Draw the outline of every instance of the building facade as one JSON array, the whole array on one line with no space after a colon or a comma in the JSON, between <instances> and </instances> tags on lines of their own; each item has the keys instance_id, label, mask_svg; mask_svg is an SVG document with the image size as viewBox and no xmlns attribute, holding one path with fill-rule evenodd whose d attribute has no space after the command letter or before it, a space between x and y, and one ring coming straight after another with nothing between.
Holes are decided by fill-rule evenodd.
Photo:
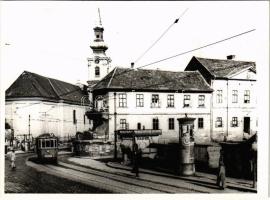
<instances>
[{"instance_id":1,"label":"building facade","mask_svg":"<svg viewBox=\"0 0 270 200\"><path fill-rule=\"evenodd\" d=\"M77 131L83 132L91 128L90 120L86 117L85 113L89 108L89 103L86 88L83 88L64 82L24 71L18 78L6 91L6 96L5 115L6 121L14 131L14 136L18 138L27 137L36 137L43 133L53 133L61 139L64 139L75 135Z\"/></svg>"},{"instance_id":2,"label":"building facade","mask_svg":"<svg viewBox=\"0 0 270 200\"><path fill-rule=\"evenodd\" d=\"M210 142L210 111L211 89L201 75L197 72L174 72L154 70L138 70L123 68L116 68L93 87L93 97L94 107L93 111L87 114L93 121L94 127L94 131L101 135L105 132L105 137L113 142L114 138L114 131L122 129L129 129L138 130L142 129L161 130L162 134L156 142L165 143L179 141L179 127L177 119L185 116L192 117L196 119L194 124L195 132L194 138L197 143Z\"/></svg>"},{"instance_id":3,"label":"building facade","mask_svg":"<svg viewBox=\"0 0 270 200\"><path fill-rule=\"evenodd\" d=\"M194 71L198 70L209 84L213 90L211 104L211 135L213 140L227 140L240 141L250 137L257 132L258 118L256 106L257 102L256 83L256 66L254 62L249 62L232 60L233 56L229 56L227 60L212 59L193 57L184 71Z\"/></svg>"}]
</instances>

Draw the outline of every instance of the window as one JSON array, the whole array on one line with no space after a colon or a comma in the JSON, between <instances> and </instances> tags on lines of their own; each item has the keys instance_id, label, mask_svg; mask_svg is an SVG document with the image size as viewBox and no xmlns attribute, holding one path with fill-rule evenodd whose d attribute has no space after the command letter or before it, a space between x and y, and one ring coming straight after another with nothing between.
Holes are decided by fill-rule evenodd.
<instances>
[{"instance_id":1,"label":"window","mask_svg":"<svg viewBox=\"0 0 270 200\"><path fill-rule=\"evenodd\" d=\"M98 77L100 76L100 69L97 65L95 68L95 76Z\"/></svg>"},{"instance_id":2,"label":"window","mask_svg":"<svg viewBox=\"0 0 270 200\"><path fill-rule=\"evenodd\" d=\"M136 107L143 107L144 105L144 98L143 94L136 94Z\"/></svg>"},{"instance_id":3,"label":"window","mask_svg":"<svg viewBox=\"0 0 270 200\"><path fill-rule=\"evenodd\" d=\"M190 107L190 95L184 95L184 107Z\"/></svg>"},{"instance_id":4,"label":"window","mask_svg":"<svg viewBox=\"0 0 270 200\"><path fill-rule=\"evenodd\" d=\"M167 107L174 107L174 95L168 95L167 98Z\"/></svg>"},{"instance_id":5,"label":"window","mask_svg":"<svg viewBox=\"0 0 270 200\"><path fill-rule=\"evenodd\" d=\"M244 93L244 103L250 103L250 91L249 90L245 90Z\"/></svg>"},{"instance_id":6,"label":"window","mask_svg":"<svg viewBox=\"0 0 270 200\"><path fill-rule=\"evenodd\" d=\"M232 93L232 103L238 103L238 91L237 90L233 90Z\"/></svg>"},{"instance_id":7,"label":"window","mask_svg":"<svg viewBox=\"0 0 270 200\"><path fill-rule=\"evenodd\" d=\"M234 127L238 127L238 118L236 117L232 117L232 122L231 126Z\"/></svg>"},{"instance_id":8,"label":"window","mask_svg":"<svg viewBox=\"0 0 270 200\"><path fill-rule=\"evenodd\" d=\"M223 126L222 121L222 117L217 117L216 120L216 127L222 127Z\"/></svg>"},{"instance_id":9,"label":"window","mask_svg":"<svg viewBox=\"0 0 270 200\"><path fill-rule=\"evenodd\" d=\"M217 97L216 102L218 103L222 103L222 90L217 90Z\"/></svg>"},{"instance_id":10,"label":"window","mask_svg":"<svg viewBox=\"0 0 270 200\"><path fill-rule=\"evenodd\" d=\"M76 124L77 123L76 114L76 110L73 110L73 124Z\"/></svg>"},{"instance_id":11,"label":"window","mask_svg":"<svg viewBox=\"0 0 270 200\"><path fill-rule=\"evenodd\" d=\"M120 129L127 129L127 126L126 119L120 119Z\"/></svg>"},{"instance_id":12,"label":"window","mask_svg":"<svg viewBox=\"0 0 270 200\"><path fill-rule=\"evenodd\" d=\"M121 93L120 95L119 93L119 107L127 107L127 98L125 93Z\"/></svg>"},{"instance_id":13,"label":"window","mask_svg":"<svg viewBox=\"0 0 270 200\"><path fill-rule=\"evenodd\" d=\"M203 118L198 118L198 127L199 129L203 129L204 125L203 120Z\"/></svg>"},{"instance_id":14,"label":"window","mask_svg":"<svg viewBox=\"0 0 270 200\"><path fill-rule=\"evenodd\" d=\"M152 107L156 107L154 108L160 107L159 96L158 94L152 94L151 108Z\"/></svg>"},{"instance_id":15,"label":"window","mask_svg":"<svg viewBox=\"0 0 270 200\"><path fill-rule=\"evenodd\" d=\"M174 118L169 118L169 130L174 130Z\"/></svg>"},{"instance_id":16,"label":"window","mask_svg":"<svg viewBox=\"0 0 270 200\"><path fill-rule=\"evenodd\" d=\"M201 107L205 107L205 95L199 95L198 98L198 106Z\"/></svg>"},{"instance_id":17,"label":"window","mask_svg":"<svg viewBox=\"0 0 270 200\"><path fill-rule=\"evenodd\" d=\"M50 147L50 140L45 140L46 144L45 143L46 146L44 147Z\"/></svg>"},{"instance_id":18,"label":"window","mask_svg":"<svg viewBox=\"0 0 270 200\"><path fill-rule=\"evenodd\" d=\"M158 130L159 128L159 122L158 118L154 118L153 121L153 130Z\"/></svg>"}]
</instances>

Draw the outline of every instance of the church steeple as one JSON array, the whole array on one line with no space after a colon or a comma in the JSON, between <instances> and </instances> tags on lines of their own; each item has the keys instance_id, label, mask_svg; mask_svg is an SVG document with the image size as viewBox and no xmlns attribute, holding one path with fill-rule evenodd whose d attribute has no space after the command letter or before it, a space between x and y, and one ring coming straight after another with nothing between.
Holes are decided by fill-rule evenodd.
<instances>
[{"instance_id":1,"label":"church steeple","mask_svg":"<svg viewBox=\"0 0 270 200\"><path fill-rule=\"evenodd\" d=\"M88 59L88 70L89 72L88 81L96 81L100 80L105 76L107 75L110 70L110 66L111 60L107 55L106 57L106 51L108 48L104 41L103 36L104 29L102 24L100 12L100 9L98 9L98 18L99 18L98 22L93 29L94 31L94 39L90 46L93 52L92 56Z\"/></svg>"}]
</instances>

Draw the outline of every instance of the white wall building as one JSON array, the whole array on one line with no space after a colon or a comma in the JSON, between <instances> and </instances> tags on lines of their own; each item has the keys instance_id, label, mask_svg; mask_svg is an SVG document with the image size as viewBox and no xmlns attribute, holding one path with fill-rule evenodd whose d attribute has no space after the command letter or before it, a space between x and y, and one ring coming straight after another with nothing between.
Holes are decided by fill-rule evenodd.
<instances>
[{"instance_id":1,"label":"white wall building","mask_svg":"<svg viewBox=\"0 0 270 200\"><path fill-rule=\"evenodd\" d=\"M224 140L225 137L228 140L238 140L238 141L251 136L257 132L257 127L258 121L256 105L257 104L256 81L256 66L254 62L239 61L233 60L234 56L228 56L228 60L210 59L193 57L184 71L194 71L198 70L202 75L214 91L212 94L211 111L211 135L214 140Z\"/></svg>"},{"instance_id":2,"label":"white wall building","mask_svg":"<svg viewBox=\"0 0 270 200\"><path fill-rule=\"evenodd\" d=\"M90 120L85 116L85 112L89 109L89 105L88 96L86 90L75 85L49 78L25 71L18 78L6 91L6 104L5 108L6 114L5 113L6 121L14 131L14 137L23 137L23 135L28 135L30 130L31 136L35 137L43 133L53 133L61 138L66 138L70 136L74 136L77 131L85 131L91 128Z\"/></svg>"},{"instance_id":3,"label":"white wall building","mask_svg":"<svg viewBox=\"0 0 270 200\"><path fill-rule=\"evenodd\" d=\"M93 99L95 106L95 111L89 112L89 117L94 120L94 131L101 135L105 133L108 139L114 141L114 131L121 129L158 129L162 130L162 134L159 138L159 142L169 142L174 140L178 141L179 133L178 129L179 127L177 119L186 116L196 118L194 126L195 130L195 141L198 143L210 141L210 112L211 94L212 90L208 85L199 72L177 72L153 70L138 70L123 68L116 68L93 87ZM100 121L95 125L96 121Z\"/></svg>"}]
</instances>

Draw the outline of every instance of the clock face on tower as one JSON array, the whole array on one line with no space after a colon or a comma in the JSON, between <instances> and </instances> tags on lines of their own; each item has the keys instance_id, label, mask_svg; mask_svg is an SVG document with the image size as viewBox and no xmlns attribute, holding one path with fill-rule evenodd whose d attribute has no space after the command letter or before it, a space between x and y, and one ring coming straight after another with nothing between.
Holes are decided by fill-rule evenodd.
<instances>
[{"instance_id":1,"label":"clock face on tower","mask_svg":"<svg viewBox=\"0 0 270 200\"><path fill-rule=\"evenodd\" d=\"M100 63L99 62L99 58L96 58L95 61L96 64Z\"/></svg>"}]
</instances>

